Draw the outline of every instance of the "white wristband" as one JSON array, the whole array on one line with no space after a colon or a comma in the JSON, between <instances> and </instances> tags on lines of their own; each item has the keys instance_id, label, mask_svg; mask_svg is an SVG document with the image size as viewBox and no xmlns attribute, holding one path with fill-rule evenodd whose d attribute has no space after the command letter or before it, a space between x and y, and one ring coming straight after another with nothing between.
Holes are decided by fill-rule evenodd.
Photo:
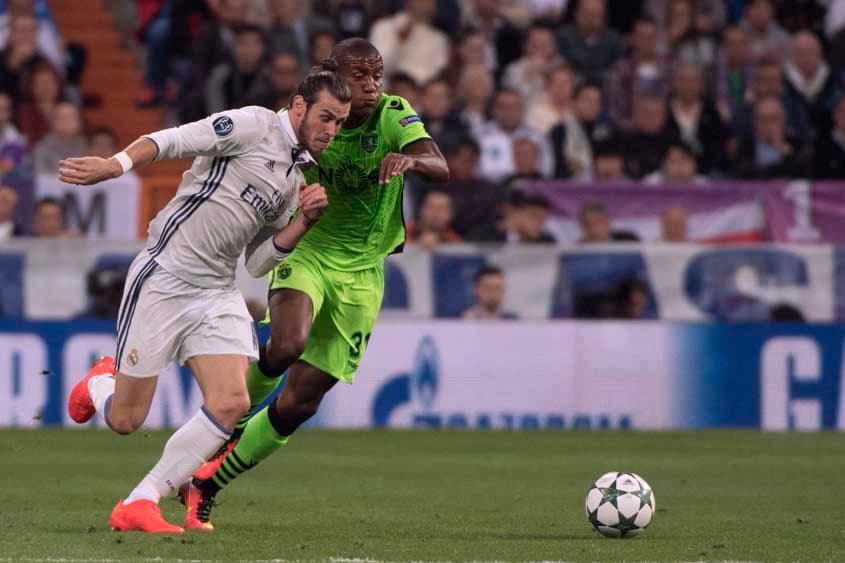
<instances>
[{"instance_id":1,"label":"white wristband","mask_svg":"<svg viewBox=\"0 0 845 563\"><path fill-rule=\"evenodd\" d=\"M122 169L122 174L125 174L132 169L134 163L127 153L125 151L121 151L111 157L118 161Z\"/></svg>"}]
</instances>

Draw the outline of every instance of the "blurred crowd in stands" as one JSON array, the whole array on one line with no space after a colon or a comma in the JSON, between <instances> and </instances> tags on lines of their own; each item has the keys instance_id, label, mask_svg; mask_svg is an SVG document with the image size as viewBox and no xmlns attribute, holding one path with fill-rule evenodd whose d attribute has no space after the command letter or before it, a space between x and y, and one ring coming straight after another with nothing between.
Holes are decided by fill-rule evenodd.
<instances>
[{"instance_id":1,"label":"blurred crowd in stands","mask_svg":"<svg viewBox=\"0 0 845 563\"><path fill-rule=\"evenodd\" d=\"M329 54L335 42L353 36L369 37L385 58L385 91L407 97L448 159L452 178L446 185L427 185L418 178L408 178L406 205L409 241L428 249L453 241L555 243L545 226L551 206L545 199L518 190L522 181L557 179L583 183L706 186L720 180L845 179L845 0L226 0L124 0L133 3L138 17L131 41L143 46L144 89L137 93L134 110L164 107L169 125L198 119L217 111L255 103L276 110L288 104L300 77ZM14 236L59 237L76 236L67 226L62 199L36 196L34 178L55 176L59 159L85 155L109 156L131 139L117 139L113 129L85 127L85 111L110 92L86 92L79 86L87 64L84 47L64 41L46 0L0 0L0 242ZM633 233L614 230L607 208L598 201L583 206L578 217L584 243L637 240ZM662 217L662 239L685 241L685 211L674 207ZM475 290L491 296L501 284L500 271L479 272ZM639 287L622 288L636 298Z\"/></svg>"},{"instance_id":2,"label":"blurred crowd in stands","mask_svg":"<svg viewBox=\"0 0 845 563\"><path fill-rule=\"evenodd\" d=\"M409 183L410 238L427 246L460 240L552 242L541 226L549 206L513 191L519 181L550 178L587 182L705 185L718 179L845 178L845 0L403 0L137 0L137 41L146 46L145 87L138 95L137 107L166 106L171 123L190 121L227 108L256 104L277 109L287 104L300 77L329 54L336 41L353 36L369 37L385 60L385 90L408 98L449 160L453 180L435 189L412 179ZM112 130L86 131L83 110L91 99L109 92L82 92L79 85L86 61L84 48L64 42L45 0L1 0L0 5L0 169L3 185L17 191L17 201L0 206L0 238L21 228L8 225L8 205L29 218L42 208L23 186L37 174L53 174L61 157L113 153L118 145ZM32 219L22 222L37 235Z\"/></svg>"}]
</instances>

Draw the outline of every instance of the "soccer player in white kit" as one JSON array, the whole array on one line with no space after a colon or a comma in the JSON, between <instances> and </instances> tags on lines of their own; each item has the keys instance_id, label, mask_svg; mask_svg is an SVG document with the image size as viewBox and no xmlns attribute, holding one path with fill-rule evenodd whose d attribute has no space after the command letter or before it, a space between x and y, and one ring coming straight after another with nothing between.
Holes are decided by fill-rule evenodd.
<instances>
[{"instance_id":1,"label":"soccer player in white kit","mask_svg":"<svg viewBox=\"0 0 845 563\"><path fill-rule=\"evenodd\" d=\"M132 168L167 158L196 157L174 197L150 224L147 246L133 261L126 283L118 321L116 358L101 358L70 394L67 408L72 419L82 424L99 412L111 429L121 435L137 431L150 411L159 371L175 359L189 366L203 395L204 406L168 440L160 460L125 500L118 501L109 519L113 530L177 533L185 531L163 519L157 502L184 482L222 445L250 405L244 378L250 361L259 359L253 323L240 292L234 287L236 262L245 249L247 269L257 278L266 274L288 254L328 206L325 190L318 184L306 185L300 167L312 165L333 139L349 112L351 93L345 82L333 72L315 71L303 80L287 111L278 113L256 106L221 112L196 122L143 136L110 159L91 157L65 159L60 163L59 178L65 182L88 185L121 175Z\"/></svg>"}]
</instances>

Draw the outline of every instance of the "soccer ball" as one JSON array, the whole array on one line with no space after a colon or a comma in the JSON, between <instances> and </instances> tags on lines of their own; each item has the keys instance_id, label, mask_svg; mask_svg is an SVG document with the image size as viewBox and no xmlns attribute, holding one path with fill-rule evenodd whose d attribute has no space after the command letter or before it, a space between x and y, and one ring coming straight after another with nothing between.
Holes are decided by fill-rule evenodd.
<instances>
[{"instance_id":1,"label":"soccer ball","mask_svg":"<svg viewBox=\"0 0 845 563\"><path fill-rule=\"evenodd\" d=\"M606 537L627 538L640 534L651 522L656 508L655 499L652 489L645 480L633 473L608 472L597 479L588 492L585 503L586 514L594 529Z\"/></svg>"}]
</instances>

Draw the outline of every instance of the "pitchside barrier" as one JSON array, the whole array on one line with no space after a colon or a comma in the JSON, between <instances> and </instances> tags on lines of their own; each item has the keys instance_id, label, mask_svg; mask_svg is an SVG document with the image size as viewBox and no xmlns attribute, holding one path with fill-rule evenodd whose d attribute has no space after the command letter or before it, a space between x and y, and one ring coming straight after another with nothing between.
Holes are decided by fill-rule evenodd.
<instances>
[{"instance_id":1,"label":"pitchside barrier","mask_svg":"<svg viewBox=\"0 0 845 563\"><path fill-rule=\"evenodd\" d=\"M609 245L531 246L509 245L488 246L446 245L431 253L410 246L404 254L391 256L386 263L383 318L404 319L457 318L474 304L473 278L481 266L495 264L503 270L506 281L505 309L525 320L584 318L614 298L622 284L636 278L649 296L644 318L680 321L726 320L731 321L766 321L773 306L786 304L799 311L806 320L818 322L845 321L845 247L822 244L763 244L722 246L691 244L617 244ZM83 317L92 308L88 277L92 271L124 272L142 244L87 240L13 240L0 245L0 319L65 320ZM262 306L266 304L267 280L251 278L240 266L237 283L246 298Z\"/></svg>"},{"instance_id":2,"label":"pitchside barrier","mask_svg":"<svg viewBox=\"0 0 845 563\"><path fill-rule=\"evenodd\" d=\"M845 327L839 325L682 323L658 321L545 321L541 322L407 321L384 319L377 324L354 385L338 385L327 397L311 425L330 428L509 429L687 429L737 427L783 430L845 429ZM99 355L114 353L114 322L48 322L0 321L0 426L74 426L63 409L68 391ZM202 403L188 372L173 365L161 374L154 406L145 424L149 427L177 426L187 420Z\"/></svg>"}]
</instances>

